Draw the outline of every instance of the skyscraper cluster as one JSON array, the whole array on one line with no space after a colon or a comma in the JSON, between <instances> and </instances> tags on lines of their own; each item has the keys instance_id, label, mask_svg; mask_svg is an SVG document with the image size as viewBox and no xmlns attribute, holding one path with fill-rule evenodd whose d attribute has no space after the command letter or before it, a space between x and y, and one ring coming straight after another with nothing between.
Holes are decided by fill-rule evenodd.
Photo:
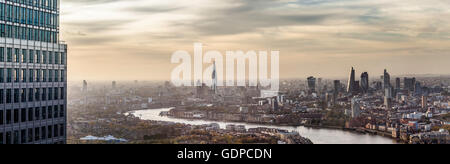
<instances>
[{"instance_id":1,"label":"skyscraper cluster","mask_svg":"<svg viewBox=\"0 0 450 164\"><path fill-rule=\"evenodd\" d=\"M369 83L369 75L367 72L363 72L361 75L361 80L359 81L356 80L356 72L354 68L352 66L350 77L348 82L347 91L349 93L351 93L355 95L361 92L364 93L368 93L369 91L370 86Z\"/></svg>"}]
</instances>

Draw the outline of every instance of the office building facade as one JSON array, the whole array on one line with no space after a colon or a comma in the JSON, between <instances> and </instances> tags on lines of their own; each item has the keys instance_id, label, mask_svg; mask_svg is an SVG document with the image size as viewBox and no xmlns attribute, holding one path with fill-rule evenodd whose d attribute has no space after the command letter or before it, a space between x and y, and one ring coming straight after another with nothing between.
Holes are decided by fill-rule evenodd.
<instances>
[{"instance_id":1,"label":"office building facade","mask_svg":"<svg viewBox=\"0 0 450 164\"><path fill-rule=\"evenodd\" d=\"M0 0L0 144L66 144L67 94L67 45L59 41L59 0Z\"/></svg>"}]
</instances>

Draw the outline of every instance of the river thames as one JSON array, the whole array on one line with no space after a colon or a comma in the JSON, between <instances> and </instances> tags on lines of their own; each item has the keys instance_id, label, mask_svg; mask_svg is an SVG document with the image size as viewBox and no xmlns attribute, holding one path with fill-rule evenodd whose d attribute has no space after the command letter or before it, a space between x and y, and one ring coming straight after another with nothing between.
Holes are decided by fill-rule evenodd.
<instances>
[{"instance_id":1,"label":"river thames","mask_svg":"<svg viewBox=\"0 0 450 164\"><path fill-rule=\"evenodd\" d=\"M159 109L155 109L139 110L131 112L125 114L131 114L143 120L163 121L168 122L180 123L194 125L201 125L215 123L219 124L221 128L225 128L229 124L239 125L243 125L247 128L254 128L261 127L281 129L290 131L294 131L298 132L302 136L308 138L315 144L394 144L398 143L395 140L385 137L375 135L367 134L356 133L347 131L331 129L326 129L312 128L301 126L286 126L266 125L252 124L246 123L224 122L216 121L194 120L172 118L164 116L160 116L160 113L164 111L168 111L172 108L161 108Z\"/></svg>"}]
</instances>

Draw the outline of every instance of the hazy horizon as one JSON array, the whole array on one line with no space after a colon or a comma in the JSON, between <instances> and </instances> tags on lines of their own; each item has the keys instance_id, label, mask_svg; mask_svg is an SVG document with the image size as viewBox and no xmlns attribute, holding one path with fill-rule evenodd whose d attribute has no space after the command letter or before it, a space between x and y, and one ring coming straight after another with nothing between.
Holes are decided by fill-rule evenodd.
<instances>
[{"instance_id":1,"label":"hazy horizon","mask_svg":"<svg viewBox=\"0 0 450 164\"><path fill-rule=\"evenodd\" d=\"M386 67L391 75L426 74L450 75L450 19L450 2L443 0L401 0L397 1L381 0L377 1L369 0L194 0L188 1L178 0L168 1L146 0L61 0L61 38L68 43L68 80L73 81L87 80L94 81L169 80L172 69L177 64L170 64L170 58L173 52L180 50L193 51L193 43L198 42L205 44L205 50L217 50L223 53L227 50L280 50L280 75L282 79L291 78L301 79L311 76L327 78L347 78L352 66L356 69L357 75L368 71L372 78L378 79Z\"/></svg>"}]
</instances>

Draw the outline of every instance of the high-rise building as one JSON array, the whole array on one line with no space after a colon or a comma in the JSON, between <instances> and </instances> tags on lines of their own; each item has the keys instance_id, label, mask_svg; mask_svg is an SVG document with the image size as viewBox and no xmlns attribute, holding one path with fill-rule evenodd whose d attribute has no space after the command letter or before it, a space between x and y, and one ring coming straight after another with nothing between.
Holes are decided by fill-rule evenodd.
<instances>
[{"instance_id":1,"label":"high-rise building","mask_svg":"<svg viewBox=\"0 0 450 164\"><path fill-rule=\"evenodd\" d=\"M88 84L86 80L83 80L83 85L82 92L85 93L88 91Z\"/></svg>"},{"instance_id":2,"label":"high-rise building","mask_svg":"<svg viewBox=\"0 0 450 164\"><path fill-rule=\"evenodd\" d=\"M312 76L310 77L308 77L307 80L308 87L309 91L310 92L312 93L316 91L315 88L316 90L316 78Z\"/></svg>"},{"instance_id":3,"label":"high-rise building","mask_svg":"<svg viewBox=\"0 0 450 164\"><path fill-rule=\"evenodd\" d=\"M415 94L420 95L422 94L422 86L420 82L416 82L415 85L414 90Z\"/></svg>"},{"instance_id":4,"label":"high-rise building","mask_svg":"<svg viewBox=\"0 0 450 164\"><path fill-rule=\"evenodd\" d=\"M317 90L320 92L322 92L322 88L323 90L322 86L323 88L322 83L322 78L318 78L317 81Z\"/></svg>"},{"instance_id":5,"label":"high-rise building","mask_svg":"<svg viewBox=\"0 0 450 164\"><path fill-rule=\"evenodd\" d=\"M360 81L355 81L353 88L353 94L358 94L360 91Z\"/></svg>"},{"instance_id":6,"label":"high-rise building","mask_svg":"<svg viewBox=\"0 0 450 164\"><path fill-rule=\"evenodd\" d=\"M66 97L67 87L66 73L67 67L67 45L59 41L59 0L31 0L27 1L9 0L0 0L0 7L0 98L0 144L62 144L66 143L66 113L67 101Z\"/></svg>"},{"instance_id":7,"label":"high-rise building","mask_svg":"<svg viewBox=\"0 0 450 164\"><path fill-rule=\"evenodd\" d=\"M334 80L334 85L333 100L333 104L336 104L338 96L339 96L339 93L341 89L341 84L339 80Z\"/></svg>"},{"instance_id":8,"label":"high-rise building","mask_svg":"<svg viewBox=\"0 0 450 164\"><path fill-rule=\"evenodd\" d=\"M401 79L400 78L396 78L396 82L395 89L399 90L400 88L401 90Z\"/></svg>"},{"instance_id":9,"label":"high-rise building","mask_svg":"<svg viewBox=\"0 0 450 164\"><path fill-rule=\"evenodd\" d=\"M116 89L116 85L117 85L116 81L112 81L112 89Z\"/></svg>"},{"instance_id":10,"label":"high-rise building","mask_svg":"<svg viewBox=\"0 0 450 164\"><path fill-rule=\"evenodd\" d=\"M360 110L361 110L359 102L360 101L356 98L352 98L351 103L351 114L352 118L354 118L359 117L361 112Z\"/></svg>"},{"instance_id":11,"label":"high-rise building","mask_svg":"<svg viewBox=\"0 0 450 164\"><path fill-rule=\"evenodd\" d=\"M352 66L351 72L348 83L347 88L347 92L349 93L353 93L355 88L354 89L355 85L355 82L356 84L355 79L355 71L353 67Z\"/></svg>"},{"instance_id":12,"label":"high-rise building","mask_svg":"<svg viewBox=\"0 0 450 164\"><path fill-rule=\"evenodd\" d=\"M404 78L404 88L405 90L414 91L415 89L416 82L416 78Z\"/></svg>"},{"instance_id":13,"label":"high-rise building","mask_svg":"<svg viewBox=\"0 0 450 164\"><path fill-rule=\"evenodd\" d=\"M385 68L383 78L383 87L384 89L392 87L391 86L390 79L390 75Z\"/></svg>"},{"instance_id":14,"label":"high-rise building","mask_svg":"<svg viewBox=\"0 0 450 164\"><path fill-rule=\"evenodd\" d=\"M427 109L428 107L428 101L427 96L422 96L422 109Z\"/></svg>"},{"instance_id":15,"label":"high-rise building","mask_svg":"<svg viewBox=\"0 0 450 164\"><path fill-rule=\"evenodd\" d=\"M213 93L216 94L217 92L217 83L218 81L217 76L216 65L215 60L213 64L212 80L212 87L211 85Z\"/></svg>"},{"instance_id":16,"label":"high-rise building","mask_svg":"<svg viewBox=\"0 0 450 164\"><path fill-rule=\"evenodd\" d=\"M339 94L339 93L341 90L342 84L341 86L340 80L334 80L334 93Z\"/></svg>"},{"instance_id":17,"label":"high-rise building","mask_svg":"<svg viewBox=\"0 0 450 164\"><path fill-rule=\"evenodd\" d=\"M385 88L385 95L384 104L386 108L386 110L390 110L392 107L392 98L393 88L391 87L387 88Z\"/></svg>"},{"instance_id":18,"label":"high-rise building","mask_svg":"<svg viewBox=\"0 0 450 164\"><path fill-rule=\"evenodd\" d=\"M369 91L369 74L367 72L363 72L365 73L362 73L361 78L361 91L364 93L368 93Z\"/></svg>"}]
</instances>

